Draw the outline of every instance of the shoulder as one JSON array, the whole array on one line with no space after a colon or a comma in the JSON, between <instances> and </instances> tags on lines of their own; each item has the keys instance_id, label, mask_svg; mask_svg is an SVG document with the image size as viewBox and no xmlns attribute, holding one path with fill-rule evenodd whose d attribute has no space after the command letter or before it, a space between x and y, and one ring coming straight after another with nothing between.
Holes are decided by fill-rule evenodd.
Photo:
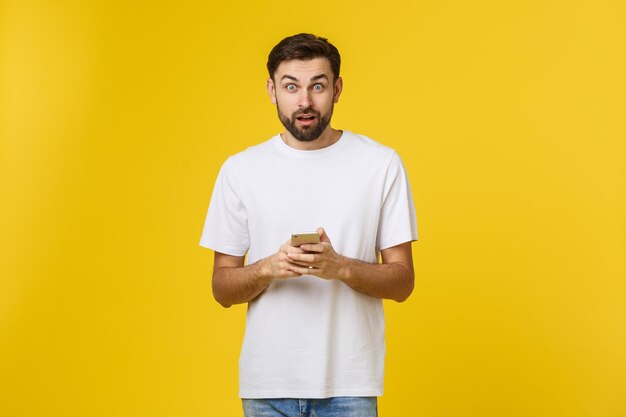
<instances>
[{"instance_id":1,"label":"shoulder","mask_svg":"<svg viewBox=\"0 0 626 417\"><path fill-rule=\"evenodd\" d=\"M266 163L276 152L276 145L275 143L276 137L273 137L263 142L249 147L230 156L223 162L221 170L223 171L236 173L236 172L258 164Z\"/></svg>"},{"instance_id":2,"label":"shoulder","mask_svg":"<svg viewBox=\"0 0 626 417\"><path fill-rule=\"evenodd\" d=\"M268 158L275 146L273 142L275 138L270 139L231 155L226 158L221 165L217 179L218 182L224 182L235 184L239 183L239 178L244 177L251 171L253 172L260 166L268 161Z\"/></svg>"},{"instance_id":3,"label":"shoulder","mask_svg":"<svg viewBox=\"0 0 626 417\"><path fill-rule=\"evenodd\" d=\"M374 159L382 163L389 164L395 159L400 157L394 149L375 140L365 135L355 133L347 131L345 133L353 152L357 153L361 156L365 156L369 159Z\"/></svg>"},{"instance_id":4,"label":"shoulder","mask_svg":"<svg viewBox=\"0 0 626 417\"><path fill-rule=\"evenodd\" d=\"M262 158L267 156L275 152L276 148L276 136L266 140L256 145L251 146L229 157L229 160L236 161L244 161Z\"/></svg>"}]
</instances>

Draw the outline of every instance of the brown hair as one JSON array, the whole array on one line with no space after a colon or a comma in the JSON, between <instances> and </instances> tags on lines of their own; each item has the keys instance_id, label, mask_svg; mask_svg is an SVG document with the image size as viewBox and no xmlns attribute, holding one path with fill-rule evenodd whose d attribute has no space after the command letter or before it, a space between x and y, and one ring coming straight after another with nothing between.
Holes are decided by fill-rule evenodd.
<instances>
[{"instance_id":1,"label":"brown hair","mask_svg":"<svg viewBox=\"0 0 626 417\"><path fill-rule=\"evenodd\" d=\"M333 45L325 38L306 33L301 33L283 39L272 49L268 56L267 67L270 77L273 79L276 70L281 62L295 59L302 60L310 60L316 58L327 58L330 62L335 80L339 77L341 59L337 48Z\"/></svg>"}]
</instances>

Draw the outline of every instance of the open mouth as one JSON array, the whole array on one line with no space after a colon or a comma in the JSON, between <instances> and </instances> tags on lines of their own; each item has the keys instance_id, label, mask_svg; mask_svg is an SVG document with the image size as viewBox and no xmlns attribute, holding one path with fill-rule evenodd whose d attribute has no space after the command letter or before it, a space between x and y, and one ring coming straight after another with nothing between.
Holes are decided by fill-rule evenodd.
<instances>
[{"instance_id":1,"label":"open mouth","mask_svg":"<svg viewBox=\"0 0 626 417\"><path fill-rule=\"evenodd\" d=\"M299 124L306 125L310 125L314 123L316 119L316 116L311 114L306 114L298 116L297 115L296 120L301 123Z\"/></svg>"}]
</instances>

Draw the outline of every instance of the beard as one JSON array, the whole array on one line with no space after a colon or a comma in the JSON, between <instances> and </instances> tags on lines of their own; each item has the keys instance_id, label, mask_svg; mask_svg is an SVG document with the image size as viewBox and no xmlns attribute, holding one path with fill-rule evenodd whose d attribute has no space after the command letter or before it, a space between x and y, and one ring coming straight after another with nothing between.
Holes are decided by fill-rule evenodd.
<instances>
[{"instance_id":1,"label":"beard","mask_svg":"<svg viewBox=\"0 0 626 417\"><path fill-rule=\"evenodd\" d=\"M330 121L333 112L334 104L333 104L327 117L323 117L320 112L314 110L309 107L301 109L295 112L289 117L281 112L280 108L277 104L278 115L280 120L289 133L296 139L303 142L309 142L319 138L328 125ZM310 115L315 116L316 122L310 126L297 127L297 117L303 116Z\"/></svg>"}]
</instances>

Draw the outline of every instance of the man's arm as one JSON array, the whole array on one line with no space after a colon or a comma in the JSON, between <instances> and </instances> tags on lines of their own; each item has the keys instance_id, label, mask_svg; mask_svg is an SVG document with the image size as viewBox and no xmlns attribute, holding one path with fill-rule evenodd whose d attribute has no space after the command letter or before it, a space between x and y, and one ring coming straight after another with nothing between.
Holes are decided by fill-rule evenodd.
<instances>
[{"instance_id":1,"label":"man's arm","mask_svg":"<svg viewBox=\"0 0 626 417\"><path fill-rule=\"evenodd\" d=\"M214 298L223 306L227 308L234 304L244 303L253 300L268 287L274 278L285 279L300 276L301 274L290 270L287 253L304 253L300 249L292 246L287 242L280 247L278 252L251 265L244 266L244 257L229 255L215 251L212 284Z\"/></svg>"},{"instance_id":2,"label":"man's arm","mask_svg":"<svg viewBox=\"0 0 626 417\"><path fill-rule=\"evenodd\" d=\"M321 244L299 246L308 253L301 254L295 253L289 253L288 258L293 262L290 267L291 271L301 274L309 274L328 279L337 278L358 292L377 298L392 299L399 302L405 301L412 292L414 285L414 276L411 246L411 242L407 242L385 249L381 251L382 264L367 263L340 255L335 252L328 237L322 229L319 229Z\"/></svg>"},{"instance_id":3,"label":"man's arm","mask_svg":"<svg viewBox=\"0 0 626 417\"><path fill-rule=\"evenodd\" d=\"M381 251L382 264L371 264L344 257L345 265L344 269L345 273L341 280L355 290L373 297L388 299L392 299L398 302L404 302L412 292L414 287L414 274L411 247L411 242L406 242L401 244Z\"/></svg>"}]
</instances>

